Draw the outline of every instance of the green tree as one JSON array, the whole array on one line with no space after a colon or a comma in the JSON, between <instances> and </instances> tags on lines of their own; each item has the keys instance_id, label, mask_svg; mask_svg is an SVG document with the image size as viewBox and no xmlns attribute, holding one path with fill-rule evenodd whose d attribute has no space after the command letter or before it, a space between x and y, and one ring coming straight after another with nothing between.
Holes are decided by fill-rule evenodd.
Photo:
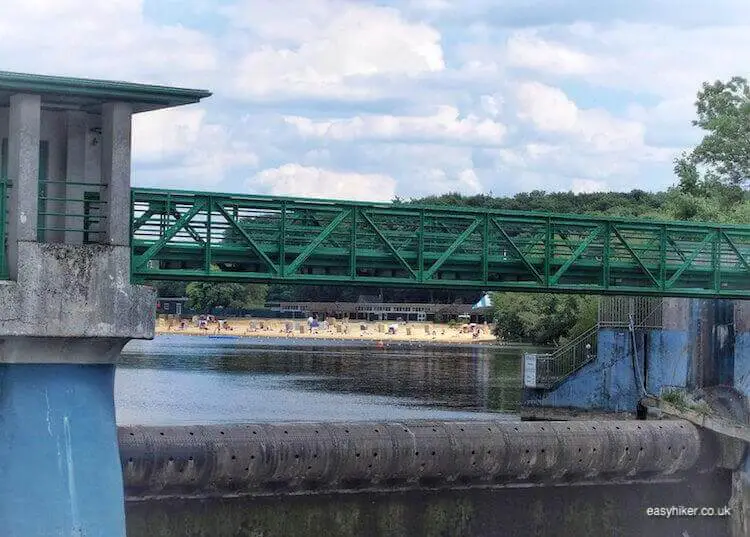
<instances>
[{"instance_id":1,"label":"green tree","mask_svg":"<svg viewBox=\"0 0 750 537\"><path fill-rule=\"evenodd\" d=\"M186 287L189 282L179 281L148 281L146 284L156 289L157 295L159 297L184 297L186 292Z\"/></svg>"},{"instance_id":2,"label":"green tree","mask_svg":"<svg viewBox=\"0 0 750 537\"><path fill-rule=\"evenodd\" d=\"M219 307L237 309L257 307L264 305L268 289L266 285L231 283L191 282L186 286L186 295L189 299L188 307L200 311L208 311Z\"/></svg>"},{"instance_id":3,"label":"green tree","mask_svg":"<svg viewBox=\"0 0 750 537\"><path fill-rule=\"evenodd\" d=\"M562 340L575 335L574 330L581 332L591 327L595 321L597 298L588 296L552 294L510 293L493 293L492 297L494 308L495 333L498 337L507 341L526 342L538 345L548 345L558 343ZM588 322L592 323L588 326L583 326Z\"/></svg>"},{"instance_id":4,"label":"green tree","mask_svg":"<svg viewBox=\"0 0 750 537\"><path fill-rule=\"evenodd\" d=\"M684 192L696 195L704 194L708 191L720 187L727 195L742 198L742 189L750 185L750 87L747 80L741 77L733 77L727 82L717 81L713 83L704 82L696 100L697 118L692 123L707 132L701 142L691 151L680 156L675 163L675 172L680 180L680 187Z\"/></svg>"}]
</instances>

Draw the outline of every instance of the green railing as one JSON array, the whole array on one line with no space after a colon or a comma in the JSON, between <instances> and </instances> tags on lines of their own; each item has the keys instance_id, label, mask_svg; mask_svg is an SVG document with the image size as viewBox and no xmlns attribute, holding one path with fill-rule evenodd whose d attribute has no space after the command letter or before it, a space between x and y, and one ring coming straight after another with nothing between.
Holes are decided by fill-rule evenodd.
<instances>
[{"instance_id":1,"label":"green railing","mask_svg":"<svg viewBox=\"0 0 750 537\"><path fill-rule=\"evenodd\" d=\"M135 279L200 280L438 288L461 288L625 295L750 298L750 226L655 221L451 207L434 207L145 189L132 189L132 274Z\"/></svg>"},{"instance_id":2,"label":"green railing","mask_svg":"<svg viewBox=\"0 0 750 537\"><path fill-rule=\"evenodd\" d=\"M102 200L101 190L107 185L84 182L48 180L39 180L37 238L38 242L70 242L70 234L75 234L84 243L94 243L99 242L104 232L102 223L106 218L104 208L106 201Z\"/></svg>"},{"instance_id":3,"label":"green railing","mask_svg":"<svg viewBox=\"0 0 750 537\"><path fill-rule=\"evenodd\" d=\"M0 245L0 279L8 279L9 275L7 257L7 241L8 219L8 214L7 209L9 205L8 202L8 194L9 188L7 180L0 178L0 237L2 238L2 242Z\"/></svg>"}]
</instances>

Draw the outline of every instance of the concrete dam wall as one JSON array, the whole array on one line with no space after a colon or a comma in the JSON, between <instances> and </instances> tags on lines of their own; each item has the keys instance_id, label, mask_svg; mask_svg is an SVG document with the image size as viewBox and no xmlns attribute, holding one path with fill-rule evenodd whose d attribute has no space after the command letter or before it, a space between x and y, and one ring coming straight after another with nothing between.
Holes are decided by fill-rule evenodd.
<instances>
[{"instance_id":1,"label":"concrete dam wall","mask_svg":"<svg viewBox=\"0 0 750 537\"><path fill-rule=\"evenodd\" d=\"M122 427L118 430L126 497L130 499L225 497L248 495L307 494L318 492L476 488L585 483L650 483L680 480L686 475L712 470L715 458L711 439L688 422L675 420L633 421L510 422L498 421L375 423L371 422L247 424L165 427Z\"/></svg>"}]
</instances>

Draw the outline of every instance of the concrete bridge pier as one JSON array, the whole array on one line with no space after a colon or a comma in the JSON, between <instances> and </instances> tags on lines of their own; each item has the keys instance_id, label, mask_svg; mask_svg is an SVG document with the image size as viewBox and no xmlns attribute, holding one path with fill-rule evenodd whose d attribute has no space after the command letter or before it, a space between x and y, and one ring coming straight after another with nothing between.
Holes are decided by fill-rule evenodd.
<instances>
[{"instance_id":1,"label":"concrete bridge pier","mask_svg":"<svg viewBox=\"0 0 750 537\"><path fill-rule=\"evenodd\" d=\"M0 525L0 535L11 537L80 535L108 537L125 536L123 488L116 431L114 400L114 365L124 344L131 338L153 337L154 292L149 288L127 284L128 265L122 258L128 249L97 246L27 244L20 249L19 261L25 265L17 281L0 285L0 306L5 316L0 324Z\"/></svg>"},{"instance_id":2,"label":"concrete bridge pier","mask_svg":"<svg viewBox=\"0 0 750 537\"><path fill-rule=\"evenodd\" d=\"M9 193L5 214L0 214L0 260L2 271L0 282L0 534L4 537L125 537L124 496L114 409L114 369L121 350L128 340L154 338L155 292L149 287L130 285L130 177L131 121L133 113L195 102L206 92L100 81L0 73L0 138L3 142L0 169L7 172L7 178L0 175L0 201Z\"/></svg>"}]
</instances>

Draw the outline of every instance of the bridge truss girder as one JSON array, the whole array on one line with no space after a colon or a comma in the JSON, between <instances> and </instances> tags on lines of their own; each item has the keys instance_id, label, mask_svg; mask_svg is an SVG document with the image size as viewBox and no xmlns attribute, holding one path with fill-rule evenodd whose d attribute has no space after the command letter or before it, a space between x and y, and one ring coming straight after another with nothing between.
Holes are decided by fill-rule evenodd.
<instances>
[{"instance_id":1,"label":"bridge truss girder","mask_svg":"<svg viewBox=\"0 0 750 537\"><path fill-rule=\"evenodd\" d=\"M467 208L401 205L140 189L132 189L132 275L135 280L193 280L443 288L702 297L750 298L750 226L654 221Z\"/></svg>"}]
</instances>

